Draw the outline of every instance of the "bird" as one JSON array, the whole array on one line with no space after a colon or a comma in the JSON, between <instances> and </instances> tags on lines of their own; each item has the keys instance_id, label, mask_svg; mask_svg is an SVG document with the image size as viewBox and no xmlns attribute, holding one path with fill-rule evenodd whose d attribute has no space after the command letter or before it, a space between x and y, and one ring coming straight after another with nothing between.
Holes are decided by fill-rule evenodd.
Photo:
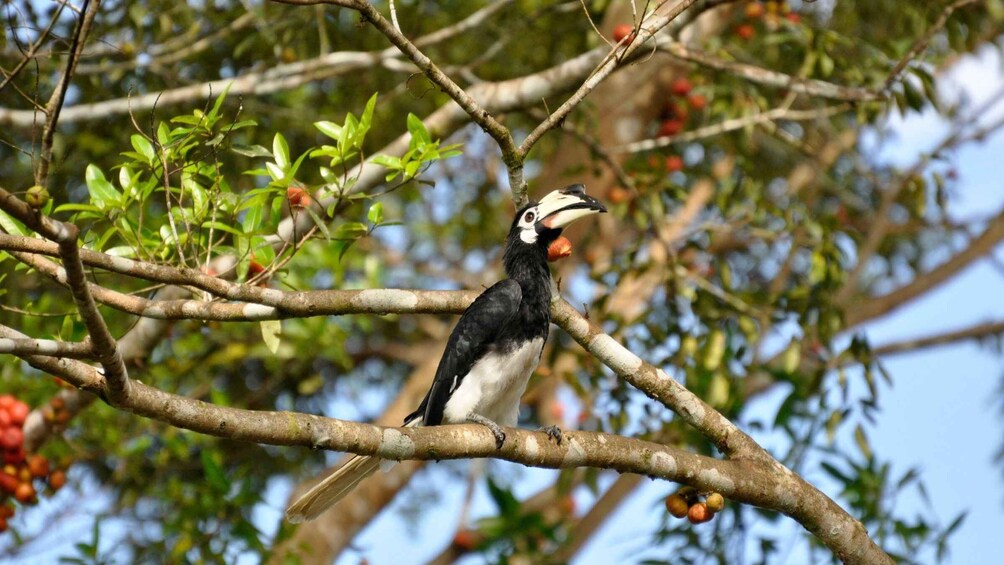
<instances>
[{"instance_id":1,"label":"bird","mask_svg":"<svg viewBox=\"0 0 1004 565\"><path fill-rule=\"evenodd\" d=\"M607 212L602 203L586 194L583 184L574 184L551 192L537 202L531 201L516 212L505 242L502 260L506 277L481 293L464 312L451 332L431 386L418 408L404 419L404 427L470 423L480 424L491 430L499 450L505 443L504 427L517 425L519 403L531 375L538 365L549 330L552 286L548 258L548 247L557 240L566 226L580 218ZM286 508L286 518L293 523L314 519L337 502L386 462L377 457L356 455ZM562 432L555 426L540 429L560 444Z\"/></svg>"}]
</instances>

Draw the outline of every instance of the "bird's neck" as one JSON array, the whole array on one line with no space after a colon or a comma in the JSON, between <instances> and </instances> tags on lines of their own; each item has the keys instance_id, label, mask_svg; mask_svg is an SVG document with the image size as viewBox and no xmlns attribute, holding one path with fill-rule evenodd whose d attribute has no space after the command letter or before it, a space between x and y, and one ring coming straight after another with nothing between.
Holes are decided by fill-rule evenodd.
<instances>
[{"instance_id":1,"label":"bird's neck","mask_svg":"<svg viewBox=\"0 0 1004 565\"><path fill-rule=\"evenodd\" d=\"M549 321L549 313L551 290L551 276L547 261L546 250L535 245L526 247L516 252L512 249L508 250L503 259L506 275L520 284L522 291L522 307L525 311L523 316L528 316L535 324L542 324L546 328Z\"/></svg>"}]
</instances>

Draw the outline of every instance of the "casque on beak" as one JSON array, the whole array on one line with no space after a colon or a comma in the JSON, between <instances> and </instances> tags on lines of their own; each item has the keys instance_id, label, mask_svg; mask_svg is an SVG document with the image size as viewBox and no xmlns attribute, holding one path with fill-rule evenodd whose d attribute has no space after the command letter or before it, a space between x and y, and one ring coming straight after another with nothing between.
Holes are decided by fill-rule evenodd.
<instances>
[{"instance_id":1,"label":"casque on beak","mask_svg":"<svg viewBox=\"0 0 1004 565\"><path fill-rule=\"evenodd\" d=\"M586 194L583 184L576 184L553 191L539 201L537 226L539 231L543 229L562 229L574 221L588 215L607 212L606 208L597 200Z\"/></svg>"}]
</instances>

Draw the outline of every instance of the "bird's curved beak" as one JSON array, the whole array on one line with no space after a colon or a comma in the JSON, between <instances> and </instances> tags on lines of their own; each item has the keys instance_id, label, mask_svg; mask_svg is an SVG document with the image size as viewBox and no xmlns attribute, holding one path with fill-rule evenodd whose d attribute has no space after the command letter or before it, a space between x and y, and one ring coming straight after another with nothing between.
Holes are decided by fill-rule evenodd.
<instances>
[{"instance_id":1,"label":"bird's curved beak","mask_svg":"<svg viewBox=\"0 0 1004 565\"><path fill-rule=\"evenodd\" d=\"M589 215L607 212L606 208L597 200L587 195L583 184L575 184L554 191L545 196L539 201L537 226L548 229L561 229L578 219Z\"/></svg>"}]
</instances>

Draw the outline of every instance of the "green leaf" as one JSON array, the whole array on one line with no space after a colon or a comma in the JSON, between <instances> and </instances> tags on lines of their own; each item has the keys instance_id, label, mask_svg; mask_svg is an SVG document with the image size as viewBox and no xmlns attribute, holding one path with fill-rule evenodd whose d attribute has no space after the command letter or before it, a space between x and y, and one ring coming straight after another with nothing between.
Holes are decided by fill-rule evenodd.
<instances>
[{"instance_id":1,"label":"green leaf","mask_svg":"<svg viewBox=\"0 0 1004 565\"><path fill-rule=\"evenodd\" d=\"M152 164L154 161L156 156L154 148L151 142L143 136L139 134L133 134L130 139L132 145L136 152L143 156L147 164Z\"/></svg>"},{"instance_id":2,"label":"green leaf","mask_svg":"<svg viewBox=\"0 0 1004 565\"><path fill-rule=\"evenodd\" d=\"M358 143L360 146L371 126L378 94L374 93L368 100L361 116L357 133Z\"/></svg>"},{"instance_id":3,"label":"green leaf","mask_svg":"<svg viewBox=\"0 0 1004 565\"><path fill-rule=\"evenodd\" d=\"M266 346L274 356L277 352L280 344L281 326L281 321L277 320L263 320L260 324L263 340Z\"/></svg>"},{"instance_id":4,"label":"green leaf","mask_svg":"<svg viewBox=\"0 0 1004 565\"><path fill-rule=\"evenodd\" d=\"M262 146L257 144L248 146L242 145L233 145L231 148L232 151L240 155L253 158L267 158L271 159L273 157L272 153Z\"/></svg>"},{"instance_id":5,"label":"green leaf","mask_svg":"<svg viewBox=\"0 0 1004 565\"><path fill-rule=\"evenodd\" d=\"M364 236L368 233L368 229L365 224L358 222L346 222L337 227L333 235L333 239L346 240L354 240Z\"/></svg>"},{"instance_id":6,"label":"green leaf","mask_svg":"<svg viewBox=\"0 0 1004 565\"><path fill-rule=\"evenodd\" d=\"M2 227L9 233L22 236L28 236L30 231L19 222L2 210L0 210L0 227ZM58 207L56 211L60 211Z\"/></svg>"},{"instance_id":7,"label":"green leaf","mask_svg":"<svg viewBox=\"0 0 1004 565\"><path fill-rule=\"evenodd\" d=\"M283 170L287 170L290 165L289 147L285 139L281 133L276 133L273 140L273 153L276 164Z\"/></svg>"},{"instance_id":8,"label":"green leaf","mask_svg":"<svg viewBox=\"0 0 1004 565\"><path fill-rule=\"evenodd\" d=\"M338 140L342 131L342 127L330 121L320 121L314 123L314 126L325 135L333 139Z\"/></svg>"},{"instance_id":9,"label":"green leaf","mask_svg":"<svg viewBox=\"0 0 1004 565\"><path fill-rule=\"evenodd\" d=\"M245 234L250 234L255 232L261 225L264 206L259 198L256 203L250 206L242 220L242 229Z\"/></svg>"},{"instance_id":10,"label":"green leaf","mask_svg":"<svg viewBox=\"0 0 1004 565\"><path fill-rule=\"evenodd\" d=\"M223 494L228 493L230 486L230 482L227 478L221 465L217 462L213 456L213 452L207 449L202 449L200 452L201 459L205 473L205 476L210 487L217 492Z\"/></svg>"},{"instance_id":11,"label":"green leaf","mask_svg":"<svg viewBox=\"0 0 1004 565\"><path fill-rule=\"evenodd\" d=\"M417 141L418 145L426 145L431 143L432 141L429 133L421 119L413 113L409 113L407 119L407 128L412 137L413 142Z\"/></svg>"},{"instance_id":12,"label":"green leaf","mask_svg":"<svg viewBox=\"0 0 1004 565\"><path fill-rule=\"evenodd\" d=\"M382 202L377 202L372 205L367 213L367 217L370 222L375 225L379 225L383 219L383 206Z\"/></svg>"},{"instance_id":13,"label":"green leaf","mask_svg":"<svg viewBox=\"0 0 1004 565\"><path fill-rule=\"evenodd\" d=\"M118 206L122 203L122 195L108 182L99 168L93 164L89 164L86 169L85 174L85 180L91 198L91 202L102 209Z\"/></svg>"}]
</instances>

